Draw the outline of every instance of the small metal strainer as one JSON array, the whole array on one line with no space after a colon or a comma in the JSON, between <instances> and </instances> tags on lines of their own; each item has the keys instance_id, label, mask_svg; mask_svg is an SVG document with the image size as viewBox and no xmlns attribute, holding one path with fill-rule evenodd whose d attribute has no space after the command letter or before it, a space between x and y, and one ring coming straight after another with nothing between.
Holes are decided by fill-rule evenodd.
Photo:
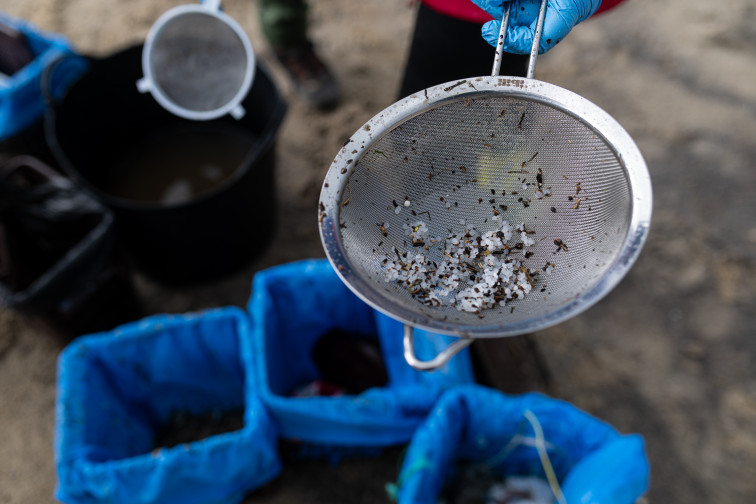
<instances>
[{"instance_id":1,"label":"small metal strainer","mask_svg":"<svg viewBox=\"0 0 756 504\"><path fill-rule=\"evenodd\" d=\"M651 219L652 193L650 178L641 153L627 132L602 109L572 92L532 78L546 9L542 1L527 78L499 77L501 49L508 19L506 12L492 77L471 78L436 86L402 99L368 121L341 149L327 173L321 193L319 219L321 238L330 262L347 286L372 307L405 324L405 358L416 369L432 369L442 365L474 339L520 335L547 328L586 310L614 288L636 260L646 238ZM494 210L515 225L524 223L536 242L522 262L540 272L532 290L526 297L477 313L461 311L454 306L430 306L413 296L406 287L385 280L384 258L396 257L396 251L415 253L404 226L423 220L433 236L446 236L449 231L460 232L470 223L482 233L494 229ZM461 337L430 361L421 361L414 355L412 326ZM426 252L430 260L441 263L444 245L437 245Z\"/></svg>"},{"instance_id":2,"label":"small metal strainer","mask_svg":"<svg viewBox=\"0 0 756 504\"><path fill-rule=\"evenodd\" d=\"M150 92L161 106L177 116L193 120L211 120L230 113L236 120L246 114L240 102L246 97L253 80L255 69L255 55L251 44L245 32L235 20L221 11L221 0L203 0L201 4L180 5L165 12L153 25L145 41L142 57L144 77L136 83L140 92Z\"/></svg>"}]
</instances>

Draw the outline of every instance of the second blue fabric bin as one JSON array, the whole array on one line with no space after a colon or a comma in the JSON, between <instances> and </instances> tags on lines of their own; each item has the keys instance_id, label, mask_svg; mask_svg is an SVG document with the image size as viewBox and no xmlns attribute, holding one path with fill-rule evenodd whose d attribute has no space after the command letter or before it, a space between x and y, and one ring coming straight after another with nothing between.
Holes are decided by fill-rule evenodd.
<instances>
[{"instance_id":1,"label":"second blue fabric bin","mask_svg":"<svg viewBox=\"0 0 756 504\"><path fill-rule=\"evenodd\" d=\"M249 306L252 322L253 367L257 392L279 426L282 438L332 448L337 451L351 447L383 447L407 442L416 428L424 419L443 390L455 385L475 382L468 351L461 353L440 370L431 373L415 371L404 361L402 343L402 325L375 311L350 291L338 277L327 260L309 260L273 267L255 275ZM356 395L297 397L291 395L302 385L319 379L320 373L312 358L313 349L320 338L334 329L377 340L388 378L386 385L370 388ZM416 352L421 357L437 352L436 347L447 345L454 338L417 331Z\"/></svg>"}]
</instances>

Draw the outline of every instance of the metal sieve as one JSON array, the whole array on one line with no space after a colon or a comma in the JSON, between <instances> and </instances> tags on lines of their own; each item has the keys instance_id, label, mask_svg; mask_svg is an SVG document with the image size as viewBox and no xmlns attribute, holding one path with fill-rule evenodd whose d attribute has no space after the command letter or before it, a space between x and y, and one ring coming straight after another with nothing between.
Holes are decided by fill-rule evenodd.
<instances>
[{"instance_id":1,"label":"metal sieve","mask_svg":"<svg viewBox=\"0 0 756 504\"><path fill-rule=\"evenodd\" d=\"M403 99L373 117L345 143L329 169L322 188L319 215L321 239L330 262L347 286L368 304L405 324L405 358L417 370L439 367L474 339L520 335L547 328L586 310L614 288L636 260L646 238L651 219L652 193L650 178L643 157L627 132L602 109L572 92L532 78L546 4L543 0L536 28L527 79L499 76L501 46L509 17L505 15L492 76L470 78L435 86ZM494 228L493 216L497 212L514 224L525 223L536 243L521 260L540 273L530 293L523 298L478 313L462 312L454 306L428 306L402 286L385 280L384 259L415 250L403 228L422 219L432 235L445 236L450 230L462 231L464 222L483 232ZM413 352L413 326L461 338L428 362L419 360ZM432 245L426 253L431 261L441 262L444 247Z\"/></svg>"},{"instance_id":2,"label":"metal sieve","mask_svg":"<svg viewBox=\"0 0 756 504\"><path fill-rule=\"evenodd\" d=\"M221 0L203 0L201 5L181 5L168 10L153 25L145 41L142 57L144 77L136 83L140 92L150 92L161 106L177 116L193 120L211 120L230 113L237 120L246 113L240 103L246 96L252 83L255 69L255 55L247 35L235 20L221 11Z\"/></svg>"}]
</instances>

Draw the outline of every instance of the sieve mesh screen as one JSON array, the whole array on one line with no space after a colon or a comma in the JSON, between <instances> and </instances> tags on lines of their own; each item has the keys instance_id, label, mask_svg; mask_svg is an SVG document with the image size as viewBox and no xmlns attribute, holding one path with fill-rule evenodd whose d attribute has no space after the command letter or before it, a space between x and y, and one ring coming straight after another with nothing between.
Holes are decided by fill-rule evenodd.
<instances>
[{"instance_id":1,"label":"sieve mesh screen","mask_svg":"<svg viewBox=\"0 0 756 504\"><path fill-rule=\"evenodd\" d=\"M212 111L227 105L242 88L247 68L247 55L243 42L232 28L214 16L198 12L188 12L176 16L164 25L156 36L149 62L155 82L169 99L182 108L199 112Z\"/></svg>"},{"instance_id":2,"label":"sieve mesh screen","mask_svg":"<svg viewBox=\"0 0 756 504\"><path fill-rule=\"evenodd\" d=\"M546 103L503 94L483 93L451 98L395 126L370 145L354 152L353 168L342 190L338 217L340 242L352 270L384 295L385 308L390 311L392 303L417 315L463 327L515 324L557 310L596 284L619 254L631 224L632 190L620 158L601 136L579 119ZM396 251L413 255L419 250L412 246L406 227L422 220L430 230L430 236L442 239L422 252L439 264L443 253L443 239L451 232L462 234L468 223L482 233L495 229L494 210L514 226L524 222L536 244L517 252L529 269L536 271L533 290L523 299L508 302L505 306L470 314L448 305L433 307L412 296L407 288L384 280L384 259L396 260ZM544 270L547 264L554 265L549 275ZM539 198L538 190L551 193ZM565 247L557 246L554 240L561 240Z\"/></svg>"}]
</instances>

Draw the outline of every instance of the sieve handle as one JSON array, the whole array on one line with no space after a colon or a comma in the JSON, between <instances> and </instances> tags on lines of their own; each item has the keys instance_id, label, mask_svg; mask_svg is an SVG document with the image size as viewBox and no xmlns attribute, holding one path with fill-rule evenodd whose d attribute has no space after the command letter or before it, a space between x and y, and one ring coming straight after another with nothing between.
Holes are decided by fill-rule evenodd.
<instances>
[{"instance_id":1,"label":"sieve handle","mask_svg":"<svg viewBox=\"0 0 756 504\"><path fill-rule=\"evenodd\" d=\"M500 31L495 52L494 62L492 72L492 76L497 76L500 74L502 59L504 42L505 42L511 7L511 2L504 7Z\"/></svg>"},{"instance_id":2,"label":"sieve handle","mask_svg":"<svg viewBox=\"0 0 756 504\"><path fill-rule=\"evenodd\" d=\"M201 0L201 4L206 8L212 11L219 11L221 8L221 0Z\"/></svg>"},{"instance_id":3,"label":"sieve handle","mask_svg":"<svg viewBox=\"0 0 756 504\"><path fill-rule=\"evenodd\" d=\"M414 340L413 327L404 324L404 353L405 359L410 366L418 370L425 371L436 369L444 365L454 356L473 342L471 338L461 338L450 345L431 360L423 361L417 358L414 352Z\"/></svg>"},{"instance_id":4,"label":"sieve handle","mask_svg":"<svg viewBox=\"0 0 756 504\"><path fill-rule=\"evenodd\" d=\"M539 10L528 66L526 77L530 79L534 78L535 65L539 50L546 10L548 0L541 0L541 4ZM511 6L511 2L506 4L502 18L501 27L496 48L492 76L497 76L500 74L503 51L503 46L506 39L506 35L509 22Z\"/></svg>"}]
</instances>

